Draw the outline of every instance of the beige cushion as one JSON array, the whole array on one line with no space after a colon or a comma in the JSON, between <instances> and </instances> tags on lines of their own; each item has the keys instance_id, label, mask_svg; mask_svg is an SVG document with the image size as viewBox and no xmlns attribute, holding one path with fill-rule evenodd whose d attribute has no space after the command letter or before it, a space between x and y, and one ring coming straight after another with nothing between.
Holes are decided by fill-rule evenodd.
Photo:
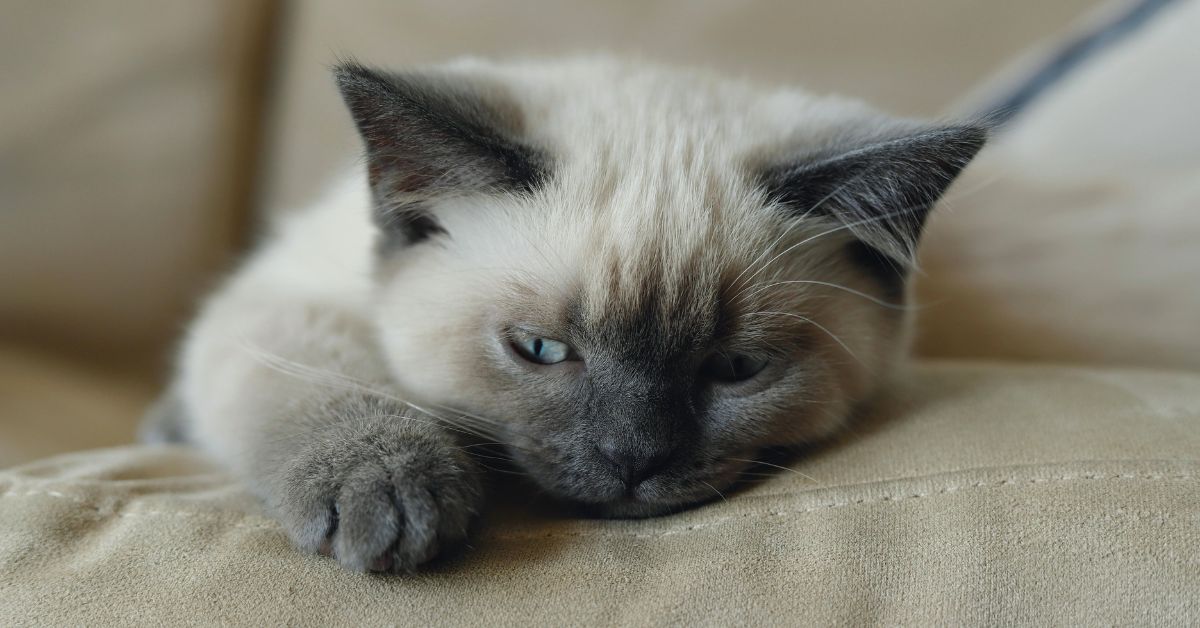
<instances>
[{"instance_id":1,"label":"beige cushion","mask_svg":"<svg viewBox=\"0 0 1200 628\"><path fill-rule=\"evenodd\" d=\"M73 360L0 343L0 469L57 453L126 444L133 441L139 415L156 393L154 387L136 374L113 369L102 369Z\"/></svg>"},{"instance_id":2,"label":"beige cushion","mask_svg":"<svg viewBox=\"0 0 1200 628\"><path fill-rule=\"evenodd\" d=\"M134 624L346 625L486 623L490 625L695 623L728 624L1189 624L1200 622L1200 375L1170 372L928 363L837 443L815 450L788 471L697 510L645 521L565 520L518 497L489 517L465 554L423 575L384 577L345 573L330 560L297 554L250 497L187 450L137 447L68 455L0 472L0 623L58 625Z\"/></svg>"},{"instance_id":3,"label":"beige cushion","mask_svg":"<svg viewBox=\"0 0 1200 628\"><path fill-rule=\"evenodd\" d=\"M1200 28L1200 0L1168 6L1148 24L1099 56L1044 97L999 136L955 186L932 220L924 243L920 351L927 356L965 356L1200 368L1200 123L1200 62L1195 35Z\"/></svg>"},{"instance_id":4,"label":"beige cushion","mask_svg":"<svg viewBox=\"0 0 1200 628\"><path fill-rule=\"evenodd\" d=\"M239 236L251 164L247 159L253 119L246 100L256 92L252 82L266 14L263 1L128 0L100 2L47 2L23 0L5 3L0 28L0 250L0 338L42 343L112 361L159 351Z\"/></svg>"}]
</instances>

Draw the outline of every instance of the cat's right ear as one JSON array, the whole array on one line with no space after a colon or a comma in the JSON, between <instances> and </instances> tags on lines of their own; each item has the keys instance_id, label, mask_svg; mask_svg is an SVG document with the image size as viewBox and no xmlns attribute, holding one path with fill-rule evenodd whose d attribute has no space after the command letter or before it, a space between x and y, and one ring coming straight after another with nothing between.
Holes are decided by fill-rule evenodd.
<instances>
[{"instance_id":1,"label":"cat's right ear","mask_svg":"<svg viewBox=\"0 0 1200 628\"><path fill-rule=\"evenodd\" d=\"M437 75L384 73L355 63L342 63L333 70L337 84L366 147L369 180L376 204L376 220L387 236L411 245L443 231L428 206L439 197L476 193L528 192L544 178L543 154L516 139L522 123L515 107L499 102L497 93Z\"/></svg>"}]
</instances>

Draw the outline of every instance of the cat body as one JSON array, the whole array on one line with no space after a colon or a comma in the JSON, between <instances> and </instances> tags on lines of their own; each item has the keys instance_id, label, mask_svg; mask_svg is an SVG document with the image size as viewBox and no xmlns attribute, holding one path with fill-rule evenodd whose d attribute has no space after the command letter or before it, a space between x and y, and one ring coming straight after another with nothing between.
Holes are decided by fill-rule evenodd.
<instances>
[{"instance_id":1,"label":"cat body","mask_svg":"<svg viewBox=\"0 0 1200 628\"><path fill-rule=\"evenodd\" d=\"M312 206L284 217L258 250L205 305L186 337L172 394L185 437L230 466L261 497L301 549L329 553L351 570L411 570L463 538L482 505L487 461L474 456L480 443L492 443L543 491L604 516L645 516L669 512L713 498L765 449L809 444L833 434L900 364L908 346L907 276L925 213L986 140L980 125L934 125L890 118L858 103L641 63L595 57L505 64L471 60L395 74L346 63L336 70L337 83L365 142L367 158Z\"/></svg>"}]
</instances>

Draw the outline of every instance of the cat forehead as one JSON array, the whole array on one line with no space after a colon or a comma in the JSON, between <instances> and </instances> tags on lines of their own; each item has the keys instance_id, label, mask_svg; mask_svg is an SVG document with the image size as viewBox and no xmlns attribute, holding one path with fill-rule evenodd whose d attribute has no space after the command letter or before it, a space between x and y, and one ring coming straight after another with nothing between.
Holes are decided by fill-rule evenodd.
<instances>
[{"instance_id":1,"label":"cat forehead","mask_svg":"<svg viewBox=\"0 0 1200 628\"><path fill-rule=\"evenodd\" d=\"M656 150L622 159L613 152L588 156L583 163L558 163L542 186L530 194L500 198L478 197L476 202L456 201L439 206L459 262L473 268L495 269L501 275L493 286L517 286L514 294L557 301L560 312L569 308L588 322L650 316L694 323L712 315L724 289L782 239L807 233L770 208L768 196L744 170L704 145L687 145L682 137L674 145L659 143Z\"/></svg>"},{"instance_id":2,"label":"cat forehead","mask_svg":"<svg viewBox=\"0 0 1200 628\"><path fill-rule=\"evenodd\" d=\"M590 310L617 310L643 307L651 294L666 304L709 299L723 275L740 270L768 240L784 229L783 221L767 209L765 196L731 168L666 160L648 160L640 164L610 164L573 173L569 166L562 179L555 177L528 207L515 209L524 216L502 228L521 229L531 250L526 259L537 265L553 264L544 270L579 284Z\"/></svg>"},{"instance_id":3,"label":"cat forehead","mask_svg":"<svg viewBox=\"0 0 1200 628\"><path fill-rule=\"evenodd\" d=\"M749 79L732 78L697 68L666 66L631 57L594 55L549 59L497 62L468 57L442 67L467 81L495 87L492 97L502 99L520 113L523 134L561 149L594 150L603 146L630 151L656 151L687 148L689 141L719 145L724 149L804 144L825 145L837 137L842 129L874 123L881 113L860 101L832 95L816 95L795 87L768 86Z\"/></svg>"},{"instance_id":4,"label":"cat forehead","mask_svg":"<svg viewBox=\"0 0 1200 628\"><path fill-rule=\"evenodd\" d=\"M573 209L514 206L500 214L508 217L492 222L475 221L476 242L492 247L475 250L468 267L495 269L487 283L504 294L513 295L512 304L519 310L535 304L549 304L539 315L552 319L566 319L585 328L626 329L629 336L645 333L638 324L654 322L653 329L684 338L707 333L734 290L786 270L807 257L802 253L780 260L761 277L750 271L767 261L767 252L807 232L790 228L753 198L740 201L747 206L704 205L703 199L693 199L683 211L672 202L634 203L604 212L587 206ZM465 249L474 249L475 243L465 238L456 238ZM752 306L754 298L741 302Z\"/></svg>"},{"instance_id":5,"label":"cat forehead","mask_svg":"<svg viewBox=\"0 0 1200 628\"><path fill-rule=\"evenodd\" d=\"M548 154L549 175L541 192L552 209L565 212L570 220L579 221L583 212L599 223L590 236L612 224L618 239L637 233L686 238L709 238L712 230L753 230L773 222L759 220L765 203L760 176L763 165L800 150L821 150L844 143L846 133L859 132L878 124L880 113L856 101L832 97L815 97L800 89L768 87L693 70L669 68L618 57L587 57L540 63L485 65L475 71L499 76L506 96L522 115L522 134Z\"/></svg>"}]
</instances>

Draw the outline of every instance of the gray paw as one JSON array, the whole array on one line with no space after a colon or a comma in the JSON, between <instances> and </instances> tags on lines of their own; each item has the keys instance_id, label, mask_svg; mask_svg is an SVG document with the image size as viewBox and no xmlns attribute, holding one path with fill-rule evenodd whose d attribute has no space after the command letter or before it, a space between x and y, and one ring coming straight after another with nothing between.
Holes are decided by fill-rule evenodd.
<instances>
[{"instance_id":1,"label":"gray paw","mask_svg":"<svg viewBox=\"0 0 1200 628\"><path fill-rule=\"evenodd\" d=\"M398 416L342 422L314 436L285 469L268 501L299 548L332 556L346 568L356 571L409 571L435 557L440 550L464 539L482 500L479 475L469 458L443 434L431 429L414 429L412 422Z\"/></svg>"}]
</instances>

